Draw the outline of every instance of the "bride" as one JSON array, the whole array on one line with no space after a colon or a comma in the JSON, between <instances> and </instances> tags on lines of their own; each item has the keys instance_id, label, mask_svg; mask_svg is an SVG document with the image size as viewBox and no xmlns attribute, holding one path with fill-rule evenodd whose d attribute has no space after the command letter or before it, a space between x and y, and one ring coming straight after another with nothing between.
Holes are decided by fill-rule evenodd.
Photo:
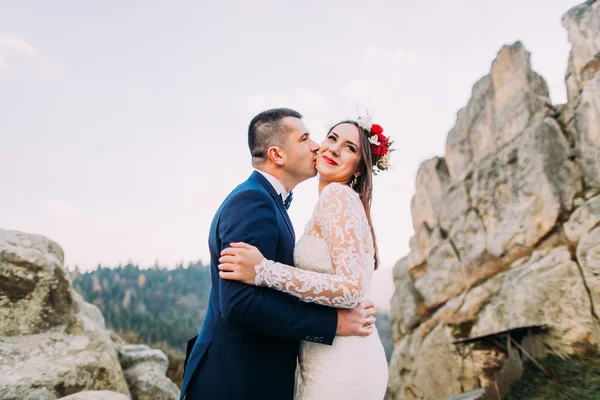
<instances>
[{"instance_id":1,"label":"bride","mask_svg":"<svg viewBox=\"0 0 600 400\"><path fill-rule=\"evenodd\" d=\"M299 297L304 301L339 308L355 308L362 300L371 297L371 277L378 264L377 246L370 215L373 175L388 168L388 155L392 145L379 125L371 123L370 118L360 119L356 121L347 120L337 123L329 131L318 152L316 167L319 174L319 198L312 216L295 248L294 257L295 267L265 259L256 247L243 243L233 243L220 254L220 278L241 281L248 284L268 287ZM362 337L354 336L336 337L332 346L309 342L301 342L299 359L300 371L297 395L298 399L373 399L382 400L385 395L388 374L385 353L374 324L368 326L375 331L371 335Z\"/></svg>"}]
</instances>

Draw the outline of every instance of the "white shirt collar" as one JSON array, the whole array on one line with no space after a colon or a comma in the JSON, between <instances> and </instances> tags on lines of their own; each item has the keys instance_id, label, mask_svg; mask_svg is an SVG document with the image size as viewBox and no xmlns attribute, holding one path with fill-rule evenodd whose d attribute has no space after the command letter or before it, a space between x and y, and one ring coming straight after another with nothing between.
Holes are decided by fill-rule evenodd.
<instances>
[{"instance_id":1,"label":"white shirt collar","mask_svg":"<svg viewBox=\"0 0 600 400\"><path fill-rule=\"evenodd\" d=\"M280 194L283 200L284 202L288 196L288 192L287 191L281 182L276 178L270 174L261 170L255 169L258 172L264 176L269 182L275 190L279 196Z\"/></svg>"}]
</instances>

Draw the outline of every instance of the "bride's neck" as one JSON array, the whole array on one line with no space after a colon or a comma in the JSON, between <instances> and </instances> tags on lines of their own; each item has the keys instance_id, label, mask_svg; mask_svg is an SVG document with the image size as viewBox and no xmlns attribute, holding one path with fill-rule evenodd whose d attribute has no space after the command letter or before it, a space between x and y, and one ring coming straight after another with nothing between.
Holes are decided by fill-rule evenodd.
<instances>
[{"instance_id":1,"label":"bride's neck","mask_svg":"<svg viewBox=\"0 0 600 400\"><path fill-rule=\"evenodd\" d=\"M331 182L325 180L321 178L319 178L319 184L318 191L319 195L320 195L322 191L327 185L331 183Z\"/></svg>"}]
</instances>

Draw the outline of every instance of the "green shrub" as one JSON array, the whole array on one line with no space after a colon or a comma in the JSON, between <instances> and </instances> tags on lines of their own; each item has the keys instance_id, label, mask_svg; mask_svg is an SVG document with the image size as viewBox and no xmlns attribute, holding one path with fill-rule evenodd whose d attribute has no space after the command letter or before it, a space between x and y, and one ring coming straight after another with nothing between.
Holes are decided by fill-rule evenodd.
<instances>
[{"instance_id":1,"label":"green shrub","mask_svg":"<svg viewBox=\"0 0 600 400\"><path fill-rule=\"evenodd\" d=\"M588 400L600 399L600 354L593 351L583 355L564 360L553 354L541 362L548 374L547 376L539 367L530 362L526 363L523 377L511 387L511 392L504 397L505 400Z\"/></svg>"}]
</instances>

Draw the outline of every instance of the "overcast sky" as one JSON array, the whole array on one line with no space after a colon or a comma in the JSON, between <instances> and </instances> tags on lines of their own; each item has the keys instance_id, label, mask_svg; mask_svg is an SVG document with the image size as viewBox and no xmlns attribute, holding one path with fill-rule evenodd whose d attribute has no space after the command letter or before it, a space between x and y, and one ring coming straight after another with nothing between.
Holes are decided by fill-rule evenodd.
<instances>
[{"instance_id":1,"label":"overcast sky","mask_svg":"<svg viewBox=\"0 0 600 400\"><path fill-rule=\"evenodd\" d=\"M396 142L392 170L376 178L372 213L383 265L389 267L408 252L408 241L413 232L409 207L419 162L444 153L447 133L455 123L457 111L467 103L473 83L487 73L500 47L520 39L532 54L533 68L548 81L553 103L565 103L564 75L569 49L566 30L560 24L561 16L579 1L556 0L357 1L101 1L0 1L0 227L42 234L58 242L66 252L66 264L84 269L133 261L143 266L174 264L208 258L207 237L211 218L226 194L252 172L246 138L248 121L264 108L288 106L300 110L316 141L323 140L326 125L370 108L375 119ZM316 179L298 186L290 214L299 237L318 197Z\"/></svg>"}]
</instances>

